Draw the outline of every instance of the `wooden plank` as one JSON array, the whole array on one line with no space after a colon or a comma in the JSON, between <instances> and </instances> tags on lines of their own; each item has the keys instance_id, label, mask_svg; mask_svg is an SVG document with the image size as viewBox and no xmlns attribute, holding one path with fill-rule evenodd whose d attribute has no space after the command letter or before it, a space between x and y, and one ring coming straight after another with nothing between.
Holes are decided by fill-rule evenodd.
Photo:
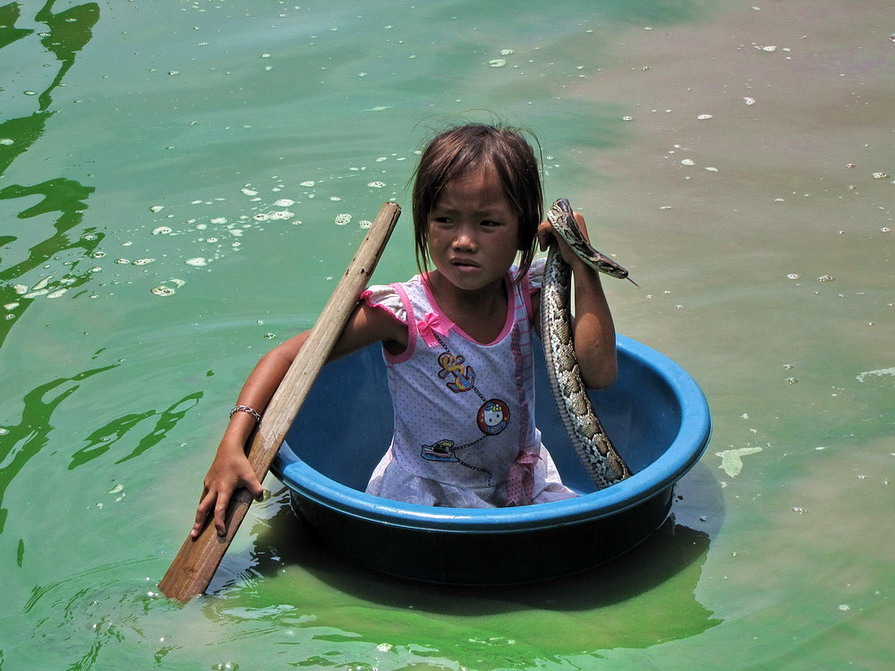
<instances>
[{"instance_id":1,"label":"wooden plank","mask_svg":"<svg viewBox=\"0 0 895 671\"><path fill-rule=\"evenodd\" d=\"M261 422L250 443L248 458L259 480L263 481L296 415L356 305L360 294L366 287L402 211L396 203L384 203L355 255L311 331L307 340L266 408ZM227 534L219 537L210 519L198 538L187 537L159 585L160 590L169 598L185 601L204 592L251 505L252 496L242 487L233 495L226 516Z\"/></svg>"}]
</instances>

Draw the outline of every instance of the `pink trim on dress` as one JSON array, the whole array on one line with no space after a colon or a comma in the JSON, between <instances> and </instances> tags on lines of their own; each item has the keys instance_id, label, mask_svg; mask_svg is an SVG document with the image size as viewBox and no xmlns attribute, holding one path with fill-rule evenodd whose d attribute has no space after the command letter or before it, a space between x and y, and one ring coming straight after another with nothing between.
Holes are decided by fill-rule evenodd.
<instances>
[{"instance_id":1,"label":"pink trim on dress","mask_svg":"<svg viewBox=\"0 0 895 671\"><path fill-rule=\"evenodd\" d=\"M520 289L524 302L527 315L530 323L534 324L534 313L532 300L532 296L536 293L540 293L540 289L533 290L531 286L531 281L527 272L520 281Z\"/></svg>"},{"instance_id":2,"label":"pink trim on dress","mask_svg":"<svg viewBox=\"0 0 895 671\"><path fill-rule=\"evenodd\" d=\"M540 453L521 451L511 465L508 473L507 484L507 495L506 506L530 505L533 501L534 471L540 457Z\"/></svg>"},{"instance_id":3,"label":"pink trim on dress","mask_svg":"<svg viewBox=\"0 0 895 671\"><path fill-rule=\"evenodd\" d=\"M406 326L408 330L408 338L406 350L399 355L394 355L384 350L383 351L386 361L390 363L400 363L410 358L414 354L418 332L416 319L410 299L401 283L393 283L391 286L395 291L399 297L405 309L406 321Z\"/></svg>"},{"instance_id":4,"label":"pink trim on dress","mask_svg":"<svg viewBox=\"0 0 895 671\"><path fill-rule=\"evenodd\" d=\"M514 322L514 302L512 292L510 288L512 284L512 278L508 272L504 279L507 295L507 312L505 322L502 330L499 334L492 342L486 343L482 343L471 336L458 326L449 320L438 303L431 289L429 278L430 272L422 276L422 284L427 297L434 311L440 316L452 324L452 330L466 339L482 346L489 346L497 344L505 338L509 332Z\"/></svg>"},{"instance_id":5,"label":"pink trim on dress","mask_svg":"<svg viewBox=\"0 0 895 671\"><path fill-rule=\"evenodd\" d=\"M404 352L398 355L393 355L383 348L383 354L387 362L399 362L409 357L413 352L416 333L416 325L402 320L386 305L383 303L373 301L371 297L373 292L369 289L367 289L361 293L360 297L369 307L383 310L389 317L402 326L408 328L408 345ZM396 285L392 285L404 305L405 311L408 316L412 316L412 310L410 306L409 300L402 288Z\"/></svg>"},{"instance_id":6,"label":"pink trim on dress","mask_svg":"<svg viewBox=\"0 0 895 671\"><path fill-rule=\"evenodd\" d=\"M403 326L407 326L406 322L402 321L391 309L383 303L373 301L371 297L373 292L369 289L362 292L359 298L365 302L369 307L381 309L385 311L387 315L391 317L395 321Z\"/></svg>"}]
</instances>

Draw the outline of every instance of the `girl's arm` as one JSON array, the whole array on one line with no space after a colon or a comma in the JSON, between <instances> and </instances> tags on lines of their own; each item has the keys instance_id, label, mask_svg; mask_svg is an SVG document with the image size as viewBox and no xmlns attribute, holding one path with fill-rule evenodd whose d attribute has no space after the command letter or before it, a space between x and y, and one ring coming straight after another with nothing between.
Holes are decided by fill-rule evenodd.
<instances>
[{"instance_id":1,"label":"girl's arm","mask_svg":"<svg viewBox=\"0 0 895 671\"><path fill-rule=\"evenodd\" d=\"M219 536L227 534L224 517L233 492L243 486L257 499L261 497L263 489L245 453L245 446L256 423L253 416L245 412L234 412L217 450L216 455L205 477L202 495L196 511L195 523L190 535L197 538L211 513ZM310 334L306 331L284 342L263 356L248 377L237 399L237 405L248 406L262 413ZM361 302L355 310L329 356L330 361L378 341L383 341L401 349L408 343L406 329L384 311Z\"/></svg>"},{"instance_id":2,"label":"girl's arm","mask_svg":"<svg viewBox=\"0 0 895 671\"><path fill-rule=\"evenodd\" d=\"M574 253L560 236L554 232L551 224L545 222L539 227L538 234L542 248L546 248L551 238L555 238L565 261L572 267L575 307L573 321L573 339L575 352L584 384L591 388L603 388L613 383L617 374L616 337L612 315L603 290L599 273L588 266ZM583 216L575 212L576 221L583 238L589 239ZM541 306L538 299L538 311Z\"/></svg>"}]
</instances>

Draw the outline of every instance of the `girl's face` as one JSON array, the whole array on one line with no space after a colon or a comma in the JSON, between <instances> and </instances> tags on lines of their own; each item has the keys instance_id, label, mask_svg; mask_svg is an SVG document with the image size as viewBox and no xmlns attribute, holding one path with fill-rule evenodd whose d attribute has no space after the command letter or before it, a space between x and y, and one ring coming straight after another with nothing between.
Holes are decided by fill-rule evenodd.
<instances>
[{"instance_id":1,"label":"girl's face","mask_svg":"<svg viewBox=\"0 0 895 671\"><path fill-rule=\"evenodd\" d=\"M519 239L519 224L517 215L507 200L495 171L488 167L478 170L473 170L447 183L428 218L428 244L430 257L439 274L457 288L468 291L497 288L517 255Z\"/></svg>"}]
</instances>

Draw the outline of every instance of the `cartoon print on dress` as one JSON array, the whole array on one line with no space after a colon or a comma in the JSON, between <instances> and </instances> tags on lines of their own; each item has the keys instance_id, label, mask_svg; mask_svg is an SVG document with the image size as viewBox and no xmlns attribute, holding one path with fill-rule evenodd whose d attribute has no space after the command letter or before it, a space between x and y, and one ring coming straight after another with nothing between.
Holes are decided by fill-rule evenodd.
<instances>
[{"instance_id":1,"label":"cartoon print on dress","mask_svg":"<svg viewBox=\"0 0 895 671\"><path fill-rule=\"evenodd\" d=\"M455 456L453 449L454 445L453 441L445 439L437 442L431 445L422 445L421 450L421 456L425 459L432 461L445 462L456 462L460 460Z\"/></svg>"},{"instance_id":2,"label":"cartoon print on dress","mask_svg":"<svg viewBox=\"0 0 895 671\"><path fill-rule=\"evenodd\" d=\"M494 474L489 470L466 462L457 455L458 451L475 446L486 438L500 433L509 425L510 411L507 403L500 399L487 399L477 387L475 369L470 365L465 365L465 357L461 355L454 355L439 335L444 335L438 328L430 328L423 336L426 341L430 336L444 351L436 357L439 367L437 374L440 379L445 380L452 377L445 385L454 393L473 391L483 402L476 415L476 424L483 435L472 441L459 446L451 439L441 439L430 445L425 444L421 445L420 454L423 459L444 463L456 463L466 468L484 473L487 476L489 487Z\"/></svg>"},{"instance_id":3,"label":"cartoon print on dress","mask_svg":"<svg viewBox=\"0 0 895 671\"><path fill-rule=\"evenodd\" d=\"M438 372L439 378L446 379L449 375L453 375L453 381L447 383L447 387L452 391L458 393L468 391L474 388L476 375L472 366L464 366L465 360L463 356L456 356L446 351L439 355L438 362L441 368Z\"/></svg>"},{"instance_id":4,"label":"cartoon print on dress","mask_svg":"<svg viewBox=\"0 0 895 671\"><path fill-rule=\"evenodd\" d=\"M474 446L486 438L488 436L482 436L476 440L461 446L455 446L453 441L446 439L440 440L431 445L421 445L421 456L428 461L435 461L443 463L456 463L468 469L480 472L487 476L487 485L490 486L493 478L493 474L490 470L468 463L457 456L456 452L463 449Z\"/></svg>"},{"instance_id":5,"label":"cartoon print on dress","mask_svg":"<svg viewBox=\"0 0 895 671\"><path fill-rule=\"evenodd\" d=\"M509 423L510 413L508 406L504 401L497 399L491 399L482 405L477 414L477 421L479 428L485 435L472 442L456 447L454 441L447 439L442 439L431 445L422 444L421 449L421 456L427 460L443 462L458 462L464 465L469 466L456 456L456 451L476 445L489 435L496 435L504 430Z\"/></svg>"},{"instance_id":6,"label":"cartoon print on dress","mask_svg":"<svg viewBox=\"0 0 895 671\"><path fill-rule=\"evenodd\" d=\"M508 405L503 401L499 399L491 399L483 404L478 411L477 418L479 428L485 435L496 435L503 431L509 423L510 413Z\"/></svg>"}]
</instances>

